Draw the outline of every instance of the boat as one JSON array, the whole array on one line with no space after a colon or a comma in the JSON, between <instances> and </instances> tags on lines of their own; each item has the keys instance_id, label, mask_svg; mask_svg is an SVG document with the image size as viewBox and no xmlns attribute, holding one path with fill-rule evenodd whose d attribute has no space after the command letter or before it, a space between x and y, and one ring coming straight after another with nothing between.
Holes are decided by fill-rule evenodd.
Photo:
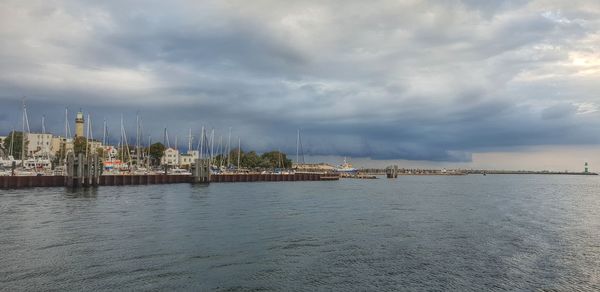
<instances>
[{"instance_id":1,"label":"boat","mask_svg":"<svg viewBox=\"0 0 600 292\"><path fill-rule=\"evenodd\" d=\"M31 169L36 171L37 172L49 169L53 168L52 167L52 163L50 159L38 158L30 158L24 161L24 167L27 171Z\"/></svg>"},{"instance_id":2,"label":"boat","mask_svg":"<svg viewBox=\"0 0 600 292\"><path fill-rule=\"evenodd\" d=\"M355 174L359 171L357 169L353 167L350 163L347 162L346 158L344 158L344 163L336 168L335 169L336 172L342 174Z\"/></svg>"},{"instance_id":3,"label":"boat","mask_svg":"<svg viewBox=\"0 0 600 292\"><path fill-rule=\"evenodd\" d=\"M16 162L12 155L9 155L5 158L0 158L0 167L9 168L11 168L14 162Z\"/></svg>"},{"instance_id":4,"label":"boat","mask_svg":"<svg viewBox=\"0 0 600 292\"><path fill-rule=\"evenodd\" d=\"M192 175L192 173L186 169L177 168L173 168L168 170L168 174L173 175Z\"/></svg>"}]
</instances>

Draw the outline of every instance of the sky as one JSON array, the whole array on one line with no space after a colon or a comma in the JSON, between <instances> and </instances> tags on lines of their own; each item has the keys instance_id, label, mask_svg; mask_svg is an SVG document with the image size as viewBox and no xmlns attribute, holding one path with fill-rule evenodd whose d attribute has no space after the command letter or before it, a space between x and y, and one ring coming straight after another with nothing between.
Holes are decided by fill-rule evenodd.
<instances>
[{"instance_id":1,"label":"sky","mask_svg":"<svg viewBox=\"0 0 600 292\"><path fill-rule=\"evenodd\" d=\"M584 162L600 166L600 2L571 0L499 1L460 0L418 1L127 1L7 1L0 1L0 135L21 127L21 99L25 96L32 131L41 131L41 116L45 116L47 129L58 134L64 133L64 110L68 107L72 116L80 109L91 116L93 131L98 138L106 118L112 141L118 139L121 114L130 138L134 137L136 114L141 118L145 137L162 142L163 129L167 127L172 145L178 135L178 146L186 150L188 128L198 137L202 126L215 129L217 142L232 129L233 140L241 139L242 147L260 152L279 149L295 157L297 129L301 129L303 151L310 161L339 162L344 155L360 166L381 166L397 163L408 166L581 170Z\"/></svg>"}]
</instances>

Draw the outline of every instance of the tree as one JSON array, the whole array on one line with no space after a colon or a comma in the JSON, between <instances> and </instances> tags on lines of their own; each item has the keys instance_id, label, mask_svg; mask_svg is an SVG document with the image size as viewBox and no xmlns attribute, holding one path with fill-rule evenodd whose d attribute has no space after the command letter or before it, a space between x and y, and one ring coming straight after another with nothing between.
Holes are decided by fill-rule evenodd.
<instances>
[{"instance_id":1,"label":"tree","mask_svg":"<svg viewBox=\"0 0 600 292\"><path fill-rule=\"evenodd\" d=\"M11 152L11 141L12 143L12 154L15 159L21 159L22 150L23 133L19 131L11 131L4 141L4 149L6 149L7 154ZM27 149L28 141L25 141L25 149ZM14 141L12 141L12 140L14 136Z\"/></svg>"},{"instance_id":2,"label":"tree","mask_svg":"<svg viewBox=\"0 0 600 292\"><path fill-rule=\"evenodd\" d=\"M98 156L98 157L103 158L105 157L105 152L103 148L98 148L97 147L96 152Z\"/></svg>"},{"instance_id":3,"label":"tree","mask_svg":"<svg viewBox=\"0 0 600 292\"><path fill-rule=\"evenodd\" d=\"M242 153L241 158L241 167L248 168L255 168L260 167L261 162L261 158L257 155L255 151L251 151L247 153Z\"/></svg>"},{"instance_id":4,"label":"tree","mask_svg":"<svg viewBox=\"0 0 600 292\"><path fill-rule=\"evenodd\" d=\"M273 151L269 152L263 153L261 157L263 161L265 166L263 167L268 168L291 168L292 164L291 160L287 158L286 154L278 151Z\"/></svg>"},{"instance_id":5,"label":"tree","mask_svg":"<svg viewBox=\"0 0 600 292\"><path fill-rule=\"evenodd\" d=\"M86 138L84 137L76 137L73 142L74 147L74 151L75 155L77 155L81 153L84 154L86 154L87 146L88 143Z\"/></svg>"},{"instance_id":6,"label":"tree","mask_svg":"<svg viewBox=\"0 0 600 292\"><path fill-rule=\"evenodd\" d=\"M161 143L155 143L149 146L149 155L153 162L153 165L158 165L164 154L166 147Z\"/></svg>"}]
</instances>

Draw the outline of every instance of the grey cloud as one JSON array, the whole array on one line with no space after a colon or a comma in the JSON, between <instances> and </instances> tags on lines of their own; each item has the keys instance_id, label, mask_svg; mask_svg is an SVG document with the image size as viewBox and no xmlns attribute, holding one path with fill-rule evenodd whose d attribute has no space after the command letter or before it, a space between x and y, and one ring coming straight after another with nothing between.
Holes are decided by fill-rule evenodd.
<instances>
[{"instance_id":1,"label":"grey cloud","mask_svg":"<svg viewBox=\"0 0 600 292\"><path fill-rule=\"evenodd\" d=\"M570 117L574 115L577 111L577 107L572 104L564 103L560 104L559 104L548 107L543 110L541 114L542 118L547 120L550 119L557 119Z\"/></svg>"},{"instance_id":2,"label":"grey cloud","mask_svg":"<svg viewBox=\"0 0 600 292\"><path fill-rule=\"evenodd\" d=\"M296 129L301 127L308 155L341 155L379 159L404 159L442 161L470 161L472 153L534 145L597 144L599 139L584 129L600 125L597 113L578 114L573 104L585 103L598 105L595 65L573 60L596 52L589 44L594 42L599 27L596 12L585 5L554 1L424 1L415 3L346 1L281 3L276 1L238 2L204 1L151 2L143 6L136 2L121 1L83 2L59 1L54 4L3 2L4 24L11 22L12 30L0 29L3 45L0 49L0 133L7 132L19 122L19 97L27 96L33 128L37 129L41 115L46 115L49 129L62 134L64 107L92 112L95 133L101 133L101 122L105 117L113 130L124 113L130 134L136 111L141 113L147 134L160 141L164 126L181 141L191 127L197 137L202 125L216 129L218 135L225 135L229 126L240 136L245 147L263 151L278 148L294 154Z\"/></svg>"}]
</instances>

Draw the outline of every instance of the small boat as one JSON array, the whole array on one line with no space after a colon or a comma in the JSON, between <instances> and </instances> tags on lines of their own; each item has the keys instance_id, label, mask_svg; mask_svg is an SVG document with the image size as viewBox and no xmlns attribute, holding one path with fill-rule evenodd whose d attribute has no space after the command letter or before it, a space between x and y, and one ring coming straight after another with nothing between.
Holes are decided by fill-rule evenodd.
<instances>
[{"instance_id":1,"label":"small boat","mask_svg":"<svg viewBox=\"0 0 600 292\"><path fill-rule=\"evenodd\" d=\"M16 161L11 154L5 158L0 158L0 167L3 167L8 168L12 167L13 162L17 162Z\"/></svg>"},{"instance_id":2,"label":"small boat","mask_svg":"<svg viewBox=\"0 0 600 292\"><path fill-rule=\"evenodd\" d=\"M351 164L347 162L346 158L344 158L344 163L335 169L335 171L341 174L355 174L359 171L351 165Z\"/></svg>"},{"instance_id":3,"label":"small boat","mask_svg":"<svg viewBox=\"0 0 600 292\"><path fill-rule=\"evenodd\" d=\"M168 170L168 174L173 175L192 175L192 173L186 169L177 168L173 168Z\"/></svg>"}]
</instances>

